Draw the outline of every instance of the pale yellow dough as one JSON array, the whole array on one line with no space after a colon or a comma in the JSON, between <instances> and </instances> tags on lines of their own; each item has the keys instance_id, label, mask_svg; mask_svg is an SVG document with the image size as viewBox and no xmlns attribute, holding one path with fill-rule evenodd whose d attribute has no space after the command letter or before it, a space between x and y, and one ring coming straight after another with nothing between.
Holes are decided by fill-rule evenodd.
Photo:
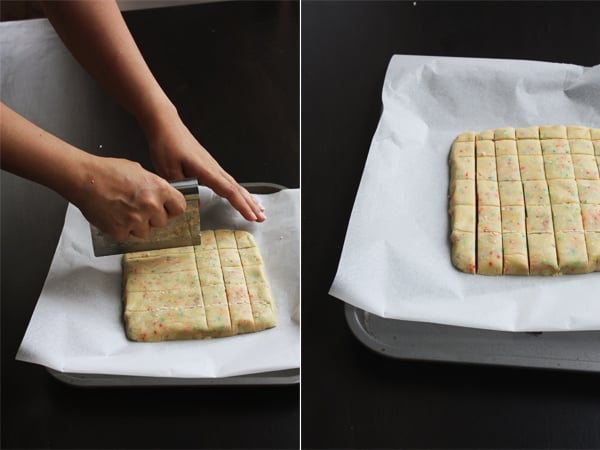
<instances>
[{"instance_id":1,"label":"pale yellow dough","mask_svg":"<svg viewBox=\"0 0 600 450\"><path fill-rule=\"evenodd\" d=\"M517 128L505 127L478 133L471 132L461 133L453 143L450 153L449 209L451 221L452 263L462 272L486 275L552 275L586 273L600 270L600 129L574 125L544 125Z\"/></svg>"},{"instance_id":2,"label":"pale yellow dough","mask_svg":"<svg viewBox=\"0 0 600 450\"><path fill-rule=\"evenodd\" d=\"M147 342L182 339L202 339L259 331L276 326L276 311L270 288L266 278L263 260L251 234L244 231L224 230L204 230L202 234L202 244L198 246L126 254L123 258L124 287L123 293L126 334L131 340Z\"/></svg>"}]
</instances>

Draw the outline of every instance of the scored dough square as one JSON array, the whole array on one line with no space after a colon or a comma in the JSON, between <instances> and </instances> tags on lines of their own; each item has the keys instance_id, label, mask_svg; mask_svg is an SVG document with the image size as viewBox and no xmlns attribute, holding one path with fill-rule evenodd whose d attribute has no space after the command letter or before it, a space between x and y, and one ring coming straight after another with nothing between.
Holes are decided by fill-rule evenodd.
<instances>
[{"instance_id":1,"label":"scored dough square","mask_svg":"<svg viewBox=\"0 0 600 450\"><path fill-rule=\"evenodd\" d=\"M556 245L555 238L553 233L542 233L538 234L528 234L528 245L530 273L532 275L555 275L559 270L556 249Z\"/></svg>"},{"instance_id":2,"label":"scored dough square","mask_svg":"<svg viewBox=\"0 0 600 450\"><path fill-rule=\"evenodd\" d=\"M577 184L579 196L580 204L600 204L600 180L577 180Z\"/></svg>"},{"instance_id":3,"label":"scored dough square","mask_svg":"<svg viewBox=\"0 0 600 450\"><path fill-rule=\"evenodd\" d=\"M552 211L549 205L530 205L526 207L526 230L528 234L535 233L552 233L553 231Z\"/></svg>"},{"instance_id":4,"label":"scored dough square","mask_svg":"<svg viewBox=\"0 0 600 450\"><path fill-rule=\"evenodd\" d=\"M553 180L549 180L548 185L552 204L573 203L579 203L579 199L577 185L576 181L571 179L557 179Z\"/></svg>"},{"instance_id":5,"label":"scored dough square","mask_svg":"<svg viewBox=\"0 0 600 450\"><path fill-rule=\"evenodd\" d=\"M565 139L550 139L541 141L541 147L543 155L547 155L570 154L569 142Z\"/></svg>"},{"instance_id":6,"label":"scored dough square","mask_svg":"<svg viewBox=\"0 0 600 450\"><path fill-rule=\"evenodd\" d=\"M586 247L588 255L588 272L600 271L600 232L585 232L586 243Z\"/></svg>"},{"instance_id":7,"label":"scored dough square","mask_svg":"<svg viewBox=\"0 0 600 450\"><path fill-rule=\"evenodd\" d=\"M473 158L475 155L475 142L469 142L457 141L453 143L451 150L451 157L469 157Z\"/></svg>"},{"instance_id":8,"label":"scored dough square","mask_svg":"<svg viewBox=\"0 0 600 450\"><path fill-rule=\"evenodd\" d=\"M539 126L540 139L554 139L558 138L565 139L567 138L567 134L566 127L562 125L557 125L553 126Z\"/></svg>"},{"instance_id":9,"label":"scored dough square","mask_svg":"<svg viewBox=\"0 0 600 450\"><path fill-rule=\"evenodd\" d=\"M498 184L500 196L500 202L501 206L524 206L524 197L522 185L520 181L500 181Z\"/></svg>"},{"instance_id":10,"label":"scored dough square","mask_svg":"<svg viewBox=\"0 0 600 450\"><path fill-rule=\"evenodd\" d=\"M501 141L496 141L495 146L495 152L496 156L517 156L517 150L516 141L512 140L499 140Z\"/></svg>"},{"instance_id":11,"label":"scored dough square","mask_svg":"<svg viewBox=\"0 0 600 450\"><path fill-rule=\"evenodd\" d=\"M549 195L548 184L544 181L524 181L523 183L525 202L526 206L533 205L550 205L550 199Z\"/></svg>"},{"instance_id":12,"label":"scored dough square","mask_svg":"<svg viewBox=\"0 0 600 450\"><path fill-rule=\"evenodd\" d=\"M518 157L515 155L511 156L496 156L497 172L497 179L500 181L519 181L521 180Z\"/></svg>"},{"instance_id":13,"label":"scored dough square","mask_svg":"<svg viewBox=\"0 0 600 450\"><path fill-rule=\"evenodd\" d=\"M475 273L476 269L476 253L475 249L476 239L476 234L472 232L453 231L451 235L452 249L452 261L453 265L463 272L470 273Z\"/></svg>"},{"instance_id":14,"label":"scored dough square","mask_svg":"<svg viewBox=\"0 0 600 450\"><path fill-rule=\"evenodd\" d=\"M574 173L571 156L567 154L552 154L550 155L544 155L544 168L547 180L563 178L574 178Z\"/></svg>"},{"instance_id":15,"label":"scored dough square","mask_svg":"<svg viewBox=\"0 0 600 450\"><path fill-rule=\"evenodd\" d=\"M496 157L481 157L477 159L477 180L497 181L496 162Z\"/></svg>"},{"instance_id":16,"label":"scored dough square","mask_svg":"<svg viewBox=\"0 0 600 450\"><path fill-rule=\"evenodd\" d=\"M526 233L526 224L525 211L524 207L520 206L503 206L501 209L501 215L502 233Z\"/></svg>"},{"instance_id":17,"label":"scored dough square","mask_svg":"<svg viewBox=\"0 0 600 450\"><path fill-rule=\"evenodd\" d=\"M496 181L481 180L477 182L477 201L479 205L486 206L500 206L500 199L499 186Z\"/></svg>"},{"instance_id":18,"label":"scored dough square","mask_svg":"<svg viewBox=\"0 0 600 450\"><path fill-rule=\"evenodd\" d=\"M583 232L583 225L580 205L577 203L572 203L568 204L560 204L552 205L552 211L554 227L555 232L561 231L562 232Z\"/></svg>"},{"instance_id":19,"label":"scored dough square","mask_svg":"<svg viewBox=\"0 0 600 450\"><path fill-rule=\"evenodd\" d=\"M521 179L524 181L545 180L545 176L543 160L542 156L538 155L523 155L519 157L519 162L521 174Z\"/></svg>"},{"instance_id":20,"label":"scored dough square","mask_svg":"<svg viewBox=\"0 0 600 450\"><path fill-rule=\"evenodd\" d=\"M594 153L597 157L598 156L600 155L600 140L595 140L597 141L592 141L594 149Z\"/></svg>"},{"instance_id":21,"label":"scored dough square","mask_svg":"<svg viewBox=\"0 0 600 450\"><path fill-rule=\"evenodd\" d=\"M529 266L526 237L525 233L503 233L503 250L504 260L503 273L507 275L529 275Z\"/></svg>"},{"instance_id":22,"label":"scored dough square","mask_svg":"<svg viewBox=\"0 0 600 450\"><path fill-rule=\"evenodd\" d=\"M593 140L600 140L600 129L596 128L590 128L590 133L592 141Z\"/></svg>"},{"instance_id":23,"label":"scored dough square","mask_svg":"<svg viewBox=\"0 0 600 450\"><path fill-rule=\"evenodd\" d=\"M572 155L572 160L575 176L577 179L581 180L585 179L592 180L596 180L600 179L599 173L598 166L594 157L589 155Z\"/></svg>"},{"instance_id":24,"label":"scored dough square","mask_svg":"<svg viewBox=\"0 0 600 450\"><path fill-rule=\"evenodd\" d=\"M584 230L590 232L600 232L600 205L587 204L583 204L581 207L581 211Z\"/></svg>"},{"instance_id":25,"label":"scored dough square","mask_svg":"<svg viewBox=\"0 0 600 450\"><path fill-rule=\"evenodd\" d=\"M502 233L492 233L482 232L477 235L478 254L477 265L477 273L484 275L498 275L502 274L503 268L503 264Z\"/></svg>"},{"instance_id":26,"label":"scored dough square","mask_svg":"<svg viewBox=\"0 0 600 450\"><path fill-rule=\"evenodd\" d=\"M455 138L455 142L471 142L475 141L475 132L469 131L471 132L464 132L458 135L456 139Z\"/></svg>"},{"instance_id":27,"label":"scored dough square","mask_svg":"<svg viewBox=\"0 0 600 450\"><path fill-rule=\"evenodd\" d=\"M475 206L467 205L456 205L450 209L451 225L453 230L468 232L474 233L476 225L476 213Z\"/></svg>"},{"instance_id":28,"label":"scored dough square","mask_svg":"<svg viewBox=\"0 0 600 450\"><path fill-rule=\"evenodd\" d=\"M537 141L539 138L539 127L537 126L529 126L531 127L521 128L516 128L515 133L518 140L530 139L534 139Z\"/></svg>"},{"instance_id":29,"label":"scored dough square","mask_svg":"<svg viewBox=\"0 0 600 450\"><path fill-rule=\"evenodd\" d=\"M475 180L475 158L469 157L459 157L451 160L451 180Z\"/></svg>"},{"instance_id":30,"label":"scored dough square","mask_svg":"<svg viewBox=\"0 0 600 450\"><path fill-rule=\"evenodd\" d=\"M451 183L450 188L450 206L459 205L475 205L475 180L456 180ZM241 248L246 248L244 247L238 247Z\"/></svg>"},{"instance_id":31,"label":"scored dough square","mask_svg":"<svg viewBox=\"0 0 600 450\"><path fill-rule=\"evenodd\" d=\"M202 234L202 244L194 247L127 254L123 258L124 285L123 292L125 329L128 337L133 340L149 342L178 339L200 339L226 336L263 330L276 326L275 307L265 274L263 260L252 236L245 231L221 230L204 230ZM242 260L252 261L247 267L242 266ZM253 302L251 291L255 291L256 306Z\"/></svg>"},{"instance_id":32,"label":"scored dough square","mask_svg":"<svg viewBox=\"0 0 600 450\"><path fill-rule=\"evenodd\" d=\"M517 141L517 147L519 156L542 155L540 140L525 139L527 140L523 140Z\"/></svg>"},{"instance_id":33,"label":"scored dough square","mask_svg":"<svg viewBox=\"0 0 600 450\"><path fill-rule=\"evenodd\" d=\"M567 126L567 135L568 139L585 139L590 140L591 138L590 130L586 127L580 126Z\"/></svg>"},{"instance_id":34,"label":"scored dough square","mask_svg":"<svg viewBox=\"0 0 600 450\"><path fill-rule=\"evenodd\" d=\"M490 140L482 140L477 142L476 147L476 157L495 157L495 148L494 141Z\"/></svg>"},{"instance_id":35,"label":"scored dough square","mask_svg":"<svg viewBox=\"0 0 600 450\"><path fill-rule=\"evenodd\" d=\"M477 218L478 222L477 229L478 233L499 232L502 230L501 213L500 207L492 206L480 206L478 210Z\"/></svg>"},{"instance_id":36,"label":"scored dough square","mask_svg":"<svg viewBox=\"0 0 600 450\"><path fill-rule=\"evenodd\" d=\"M566 233L560 231L556 233L556 242L558 257L559 268L562 273L588 273L588 261L585 238L584 232L570 232Z\"/></svg>"},{"instance_id":37,"label":"scored dough square","mask_svg":"<svg viewBox=\"0 0 600 450\"><path fill-rule=\"evenodd\" d=\"M508 139L511 140L515 140L516 136L515 133L515 129L511 127L502 127L504 128L499 128L494 130L494 138L496 141Z\"/></svg>"},{"instance_id":38,"label":"scored dough square","mask_svg":"<svg viewBox=\"0 0 600 450\"><path fill-rule=\"evenodd\" d=\"M578 154L584 155L588 155L593 156L594 154L594 148L592 142L588 140L569 140L569 145L572 156Z\"/></svg>"},{"instance_id":39,"label":"scored dough square","mask_svg":"<svg viewBox=\"0 0 600 450\"><path fill-rule=\"evenodd\" d=\"M494 140L494 130L485 130L477 134L476 139L479 140Z\"/></svg>"}]
</instances>

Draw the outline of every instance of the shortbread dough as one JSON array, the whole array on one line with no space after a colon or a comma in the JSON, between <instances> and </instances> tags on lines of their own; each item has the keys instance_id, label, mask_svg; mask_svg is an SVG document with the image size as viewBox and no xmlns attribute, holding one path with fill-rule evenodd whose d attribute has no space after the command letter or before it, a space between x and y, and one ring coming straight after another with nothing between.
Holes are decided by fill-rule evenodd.
<instances>
[{"instance_id":1,"label":"shortbread dough","mask_svg":"<svg viewBox=\"0 0 600 450\"><path fill-rule=\"evenodd\" d=\"M130 253L123 256L123 286L124 318L127 337L135 341L150 342L167 340L212 338L259 331L276 326L276 311L270 288L266 278L263 260L251 234L244 231L235 230L203 230L202 245L143 252Z\"/></svg>"},{"instance_id":2,"label":"shortbread dough","mask_svg":"<svg viewBox=\"0 0 600 450\"><path fill-rule=\"evenodd\" d=\"M451 220L452 263L462 272L489 275L553 275L583 273L600 271L600 129L573 125L554 125L517 128L506 127L483 131L461 133L452 144L450 155L449 209Z\"/></svg>"}]
</instances>

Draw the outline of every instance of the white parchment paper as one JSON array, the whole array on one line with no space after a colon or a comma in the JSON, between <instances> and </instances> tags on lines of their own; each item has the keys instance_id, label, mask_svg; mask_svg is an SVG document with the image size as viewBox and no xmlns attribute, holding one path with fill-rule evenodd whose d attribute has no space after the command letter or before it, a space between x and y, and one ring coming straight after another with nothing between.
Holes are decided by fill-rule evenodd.
<instances>
[{"instance_id":1,"label":"white parchment paper","mask_svg":"<svg viewBox=\"0 0 600 450\"><path fill-rule=\"evenodd\" d=\"M600 273L556 277L476 276L461 273L452 266L450 256L448 205L449 152L452 141L461 132L486 130L505 126L524 127L532 125L566 124L600 127L600 65L589 68L572 65L527 61L411 56L394 56L389 64L383 88L383 112L372 142L350 220L339 266L329 294L381 317L510 331L600 330Z\"/></svg>"},{"instance_id":2,"label":"white parchment paper","mask_svg":"<svg viewBox=\"0 0 600 450\"><path fill-rule=\"evenodd\" d=\"M284 190L274 194L256 196L266 209L267 220L261 224L248 223L225 201L207 189L201 188L201 225L203 229L227 228L244 229L253 234L262 254L278 311L278 324L275 328L256 333L202 341L174 341L155 343L136 343L126 339L122 317L121 286L121 255L97 258L93 256L89 225L79 210L72 205L68 206L63 230L43 289L17 355L17 359L43 365L62 372L192 378L222 377L287 369L299 367L299 190Z\"/></svg>"}]
</instances>

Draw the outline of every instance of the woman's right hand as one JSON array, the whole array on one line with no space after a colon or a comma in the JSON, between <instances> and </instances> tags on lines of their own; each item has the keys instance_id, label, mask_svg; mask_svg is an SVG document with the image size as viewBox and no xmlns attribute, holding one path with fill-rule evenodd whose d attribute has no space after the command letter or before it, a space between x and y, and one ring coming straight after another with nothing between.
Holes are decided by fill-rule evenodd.
<instances>
[{"instance_id":1,"label":"woman's right hand","mask_svg":"<svg viewBox=\"0 0 600 450\"><path fill-rule=\"evenodd\" d=\"M186 202L183 195L162 178L146 170L138 163L123 159L90 156L90 160L82 171L78 189L67 195L68 199L78 207L87 219L118 242L125 242L131 235L142 238L148 236L152 227L161 227L166 226L167 220L183 213L186 207Z\"/></svg>"}]
</instances>

